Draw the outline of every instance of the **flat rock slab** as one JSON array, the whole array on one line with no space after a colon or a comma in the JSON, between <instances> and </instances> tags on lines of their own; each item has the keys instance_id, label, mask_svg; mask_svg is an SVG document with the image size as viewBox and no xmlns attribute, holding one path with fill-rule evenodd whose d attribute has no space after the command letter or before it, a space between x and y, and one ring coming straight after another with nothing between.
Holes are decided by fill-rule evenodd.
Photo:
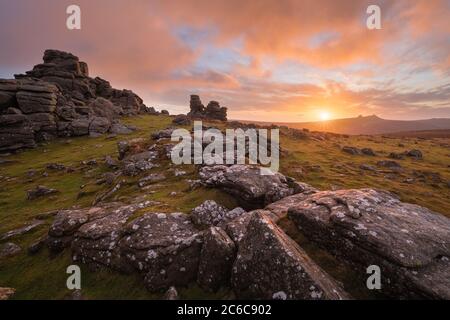
<instances>
[{"instance_id":1,"label":"flat rock slab","mask_svg":"<svg viewBox=\"0 0 450 320\"><path fill-rule=\"evenodd\" d=\"M6 240L16 236L22 235L33 230L40 225L43 224L43 221L35 220L21 227L7 232L0 236L0 241Z\"/></svg>"},{"instance_id":2,"label":"flat rock slab","mask_svg":"<svg viewBox=\"0 0 450 320\"><path fill-rule=\"evenodd\" d=\"M319 192L291 206L288 210L288 215L301 230L304 235L360 270L361 274L365 274L367 266L377 265L381 268L383 293L396 298L450 298L450 219L419 206L401 202L391 193L369 189Z\"/></svg>"},{"instance_id":3,"label":"flat rock slab","mask_svg":"<svg viewBox=\"0 0 450 320\"><path fill-rule=\"evenodd\" d=\"M237 258L234 263L232 274L232 286L238 298L243 299L346 299L350 298L343 290L338 283L327 274L291 239L267 216L268 211L258 210L253 212L247 227L247 232L239 247Z\"/></svg>"}]
</instances>

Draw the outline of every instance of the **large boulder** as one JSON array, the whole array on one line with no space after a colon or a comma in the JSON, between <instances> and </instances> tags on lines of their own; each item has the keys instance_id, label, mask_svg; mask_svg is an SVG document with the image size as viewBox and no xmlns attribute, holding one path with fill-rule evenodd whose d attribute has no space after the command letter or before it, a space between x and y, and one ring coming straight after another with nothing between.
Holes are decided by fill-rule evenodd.
<instances>
[{"instance_id":1,"label":"large boulder","mask_svg":"<svg viewBox=\"0 0 450 320\"><path fill-rule=\"evenodd\" d=\"M230 238L224 230L218 227L210 227L204 235L204 242L201 252L197 282L202 289L209 291L217 291L220 287L229 285L231 270L235 256L236 247L234 242Z\"/></svg>"},{"instance_id":2,"label":"large boulder","mask_svg":"<svg viewBox=\"0 0 450 320\"><path fill-rule=\"evenodd\" d=\"M267 212L261 210L253 212L247 228L247 232L239 247L232 271L232 287L238 298L247 299L345 299L349 297L334 280L312 261L310 257L267 216Z\"/></svg>"},{"instance_id":3,"label":"large boulder","mask_svg":"<svg viewBox=\"0 0 450 320\"><path fill-rule=\"evenodd\" d=\"M198 268L203 239L201 234L194 226L187 215L180 213L164 214L166 213L148 213L129 223L123 231L123 237L119 243L121 249L121 253L132 266L137 270L145 275L145 283L150 291L166 290L171 286L184 286L197 279Z\"/></svg>"},{"instance_id":4,"label":"large boulder","mask_svg":"<svg viewBox=\"0 0 450 320\"><path fill-rule=\"evenodd\" d=\"M104 238L108 235L108 231L113 227L123 223L122 219L124 219L136 211L148 205L146 202L130 205L125 205L121 203L111 203L94 206L89 208L60 210L57 214L49 230L47 244L50 250L54 252L59 252L71 245L75 237L80 237L79 244L75 249L79 254L81 260L95 260L84 253L83 249L85 245L89 244L89 240L95 240ZM79 234L77 233L83 225L94 221L99 221L98 225L92 224L88 224L88 227L81 229ZM110 231L109 236L114 237L110 234L114 231Z\"/></svg>"},{"instance_id":5,"label":"large boulder","mask_svg":"<svg viewBox=\"0 0 450 320\"><path fill-rule=\"evenodd\" d=\"M419 206L401 202L391 193L369 189L318 192L303 200L290 204L288 215L306 237L333 253L341 259L357 269L362 275L370 265L379 265L382 273L382 292L395 298L427 298L450 299L450 219Z\"/></svg>"},{"instance_id":6,"label":"large boulder","mask_svg":"<svg viewBox=\"0 0 450 320\"><path fill-rule=\"evenodd\" d=\"M306 184L296 182L296 181L279 173L271 175L262 175L259 167L248 165L234 165L229 167L221 165L215 166L206 166L202 168L199 173L202 180L206 185L219 188L235 197L243 208L248 209L262 208L271 203L290 195L298 193L309 193L314 191L315 189Z\"/></svg>"},{"instance_id":7,"label":"large boulder","mask_svg":"<svg viewBox=\"0 0 450 320\"><path fill-rule=\"evenodd\" d=\"M97 266L106 266L121 271L126 272L131 270L130 266L121 256L120 249L117 243L120 239L122 227L127 223L128 218L138 210L143 208L148 204L143 203L136 205L122 206L113 210L109 209L102 215L97 214L95 219L90 218L88 222L80 226L74 235L74 239L72 243L73 261L81 261L86 264Z\"/></svg>"},{"instance_id":8,"label":"large boulder","mask_svg":"<svg viewBox=\"0 0 450 320\"><path fill-rule=\"evenodd\" d=\"M117 118L122 115L134 115L147 109L140 98L130 90L119 90L112 88L108 81L98 78L93 79L89 77L87 64L81 61L71 53L55 50L46 50L44 54L44 63L36 65L33 70L15 76L16 80L6 80L0 79L0 130L0 151L12 151L23 148L35 147L35 141L46 140L54 136L78 136L90 134L94 136L107 132L122 133L130 133L131 129L119 123Z\"/></svg>"}]
</instances>

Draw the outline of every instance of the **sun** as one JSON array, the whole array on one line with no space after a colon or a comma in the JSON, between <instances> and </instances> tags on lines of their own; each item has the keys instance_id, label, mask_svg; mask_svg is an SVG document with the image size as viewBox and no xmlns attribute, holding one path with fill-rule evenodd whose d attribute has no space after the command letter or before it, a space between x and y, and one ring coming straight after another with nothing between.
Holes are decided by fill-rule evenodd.
<instances>
[{"instance_id":1,"label":"sun","mask_svg":"<svg viewBox=\"0 0 450 320\"><path fill-rule=\"evenodd\" d=\"M330 120L331 116L330 112L326 111L322 111L319 113L319 117L321 121L325 121Z\"/></svg>"}]
</instances>

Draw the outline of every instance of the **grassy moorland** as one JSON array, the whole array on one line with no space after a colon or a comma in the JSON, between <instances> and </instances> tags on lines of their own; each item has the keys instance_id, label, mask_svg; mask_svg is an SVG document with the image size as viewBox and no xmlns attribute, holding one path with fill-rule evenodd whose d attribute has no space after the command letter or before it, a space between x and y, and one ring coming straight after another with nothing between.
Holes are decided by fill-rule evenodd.
<instances>
[{"instance_id":1,"label":"grassy moorland","mask_svg":"<svg viewBox=\"0 0 450 320\"><path fill-rule=\"evenodd\" d=\"M87 137L60 139L17 154L0 157L0 235L35 219L41 219L44 223L29 233L9 239L23 248L19 255L0 260L0 287L14 287L17 291L15 299L63 299L70 293L66 288L66 267L71 264L69 250L55 257L50 257L46 248L31 257L25 248L45 235L53 219L51 214L43 214L59 209L77 206L82 207L91 205L95 198L110 187L96 182L108 170L103 160L106 155L117 158L117 142L125 139L142 138L149 139L150 134L171 124L171 117L147 115L124 120L140 129L132 134L125 136L91 138ZM402 201L410 202L427 207L436 212L450 217L450 166L450 138L425 139L372 136L331 137L323 140L294 138L282 129L280 137L283 153L280 172L324 190L370 187L389 190L398 194ZM167 178L144 191L137 186L137 180L142 177L125 177L124 187L109 200L129 201L137 197L155 201L154 205L141 212L188 212L205 200L212 199L230 208L237 206L233 198L217 190L204 188L190 190L188 179L198 179L195 166L185 166L181 169L188 173L182 177L176 177L173 172L173 166L167 159L149 172L162 172ZM108 271L90 272L86 270L83 274L83 296L90 299L144 299L161 297L147 291L138 276L127 276ZM382 168L372 171L360 169L361 163L377 167L377 161L387 160L390 152L401 152L412 149L420 149L425 157L421 160L406 159L396 160L403 168L402 172L394 173ZM26 191L40 184L59 190L58 194L45 198L31 201L26 199ZM199 298L227 298L230 293L220 290L214 297L193 286L179 290L180 297ZM367 147L376 152L378 156L352 155L340 151L342 146ZM47 163L59 163L74 170L66 171L53 171L46 168ZM98 162L95 166L82 162L94 159ZM327 271L333 267L324 267Z\"/></svg>"}]
</instances>

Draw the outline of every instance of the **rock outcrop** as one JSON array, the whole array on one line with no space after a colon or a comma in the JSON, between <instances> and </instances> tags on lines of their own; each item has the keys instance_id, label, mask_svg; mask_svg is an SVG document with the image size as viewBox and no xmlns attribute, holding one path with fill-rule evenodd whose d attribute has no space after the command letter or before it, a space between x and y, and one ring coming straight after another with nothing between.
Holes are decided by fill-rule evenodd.
<instances>
[{"instance_id":1,"label":"rock outcrop","mask_svg":"<svg viewBox=\"0 0 450 320\"><path fill-rule=\"evenodd\" d=\"M278 173L271 175L261 175L259 167L248 165L234 165L229 167L222 165L216 166L206 166L201 169L199 174L202 180L206 185L219 188L237 198L244 209L255 209L262 208L271 203L296 193L310 193L316 190L307 184L297 182L293 179Z\"/></svg>"},{"instance_id":2,"label":"rock outcrop","mask_svg":"<svg viewBox=\"0 0 450 320\"><path fill-rule=\"evenodd\" d=\"M123 236L119 244L122 256L137 270L145 275L144 281L149 290L154 291L166 289L172 286L182 286L196 280L203 238L199 232L190 221L187 215L174 213L173 214L155 213L149 213L129 223L123 231Z\"/></svg>"},{"instance_id":3,"label":"rock outcrop","mask_svg":"<svg viewBox=\"0 0 450 320\"><path fill-rule=\"evenodd\" d=\"M37 142L60 136L67 136L96 135L108 132L117 133L126 132L126 127L118 122L118 118L123 115L134 115L148 110L140 97L129 90L120 90L112 88L108 81L98 78L89 78L88 65L70 53L54 50L46 50L43 57L44 63L36 65L31 71L15 76L16 80L8 80L0 79L0 151L12 151L24 148L34 147Z\"/></svg>"},{"instance_id":4,"label":"rock outcrop","mask_svg":"<svg viewBox=\"0 0 450 320\"><path fill-rule=\"evenodd\" d=\"M249 221L246 234L239 248L232 272L232 285L239 298L244 299L309 299L348 299L349 297L343 290L338 283L334 280L312 261L310 257L291 239L262 211L255 211Z\"/></svg>"},{"instance_id":5,"label":"rock outcrop","mask_svg":"<svg viewBox=\"0 0 450 320\"><path fill-rule=\"evenodd\" d=\"M227 108L220 106L219 102L215 101L210 101L205 108L200 99L199 95L191 95L190 102L190 111L187 115L188 117L198 119L205 119L214 120L227 121Z\"/></svg>"},{"instance_id":6,"label":"rock outcrop","mask_svg":"<svg viewBox=\"0 0 450 320\"><path fill-rule=\"evenodd\" d=\"M302 201L290 204L288 215L308 238L331 252L357 269L361 274L365 274L367 268L371 265L377 265L381 268L382 284L382 292L396 298L415 298L450 299L450 219L419 206L401 202L390 193L368 189L356 190L324 191L313 194Z\"/></svg>"}]
</instances>

